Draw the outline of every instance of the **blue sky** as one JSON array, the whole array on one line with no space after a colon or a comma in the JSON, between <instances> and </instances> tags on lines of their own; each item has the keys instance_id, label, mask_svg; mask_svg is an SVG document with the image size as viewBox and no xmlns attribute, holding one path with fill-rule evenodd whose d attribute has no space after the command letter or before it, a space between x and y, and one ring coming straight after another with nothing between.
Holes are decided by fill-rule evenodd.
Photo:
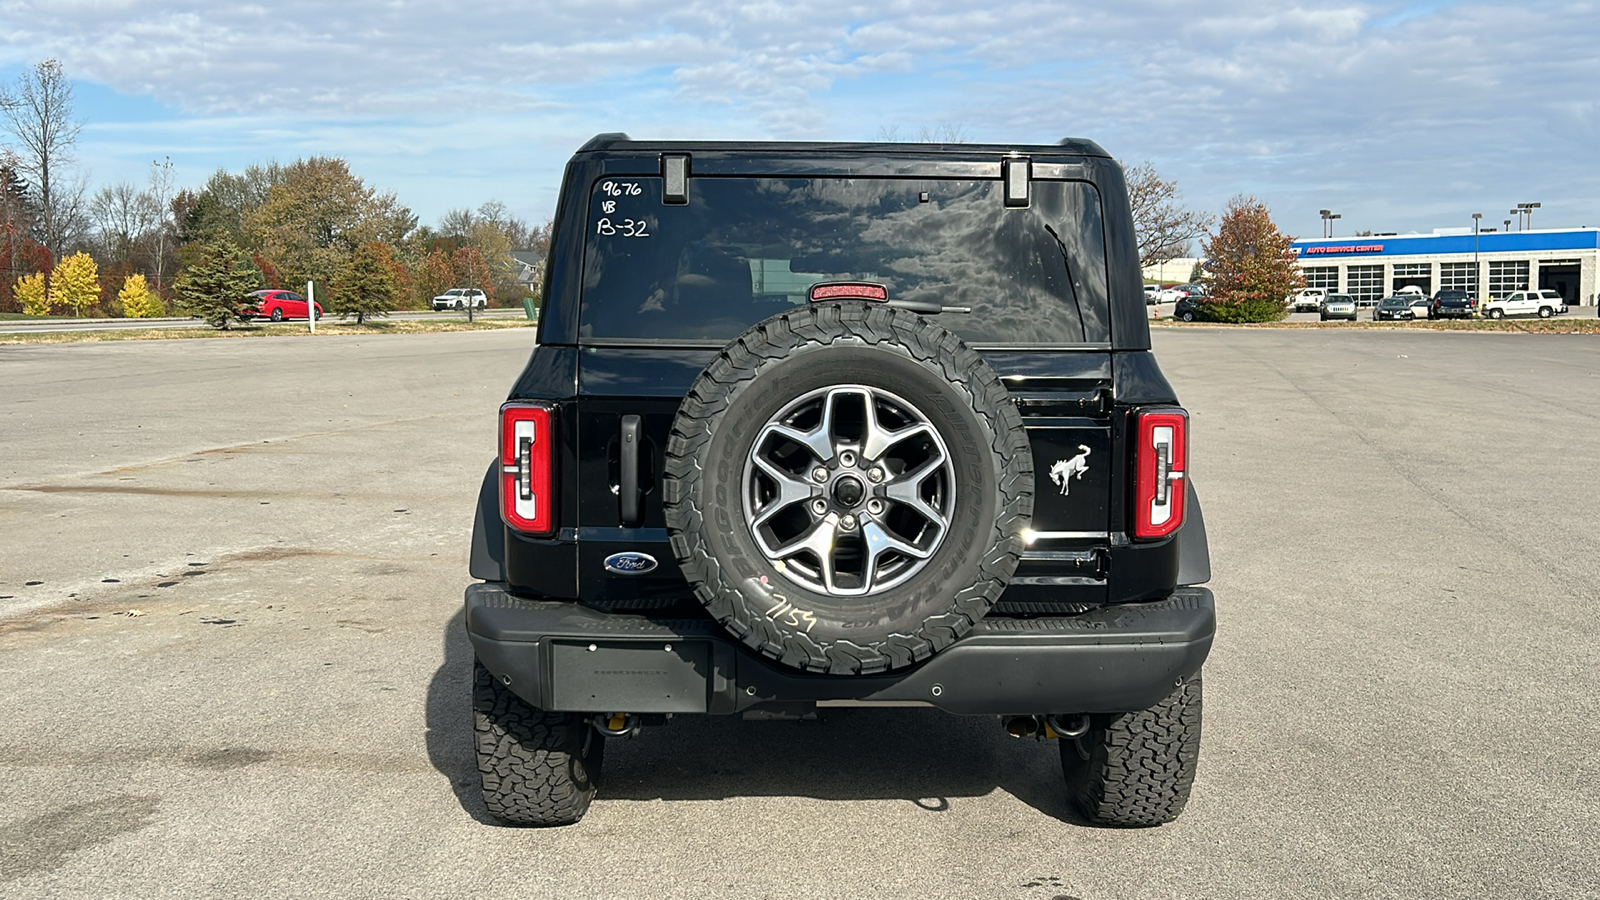
<instances>
[{"instance_id":1,"label":"blue sky","mask_svg":"<svg viewBox=\"0 0 1600 900\"><path fill-rule=\"evenodd\" d=\"M172 157L180 185L197 186L215 169L317 154L343 156L370 185L394 192L427 223L449 210L499 199L530 221L549 217L562 165L573 150L595 132L622 131L644 138L871 140L890 128L904 135L949 124L984 142L1048 143L1067 135L1092 138L1127 163L1148 161L1179 184L1187 204L1214 211L1241 192L1264 199L1287 232L1318 237L1321 207L1340 212L1339 233L1466 227L1474 210L1496 225L1517 202L1539 201L1536 228L1600 224L1600 2L1326 3L1026 0L989 6L949 0L815 0L810 3L607 0L577 4L505 2L457 7L408 0L292 0L222 5L194 0L0 0L0 78L9 81L41 58L58 57L74 82L82 131L76 158L92 189L120 180L144 181L151 160Z\"/></svg>"}]
</instances>

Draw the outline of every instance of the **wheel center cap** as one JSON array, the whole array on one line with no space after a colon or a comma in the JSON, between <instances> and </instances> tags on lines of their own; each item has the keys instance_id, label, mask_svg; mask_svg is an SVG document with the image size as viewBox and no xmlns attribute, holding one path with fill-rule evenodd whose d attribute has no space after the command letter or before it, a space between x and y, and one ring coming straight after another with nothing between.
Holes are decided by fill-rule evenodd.
<instances>
[{"instance_id":1,"label":"wheel center cap","mask_svg":"<svg viewBox=\"0 0 1600 900\"><path fill-rule=\"evenodd\" d=\"M847 475L838 479L833 486L833 497L841 505L847 507L853 507L860 503L865 493L865 487L859 479L852 475Z\"/></svg>"}]
</instances>

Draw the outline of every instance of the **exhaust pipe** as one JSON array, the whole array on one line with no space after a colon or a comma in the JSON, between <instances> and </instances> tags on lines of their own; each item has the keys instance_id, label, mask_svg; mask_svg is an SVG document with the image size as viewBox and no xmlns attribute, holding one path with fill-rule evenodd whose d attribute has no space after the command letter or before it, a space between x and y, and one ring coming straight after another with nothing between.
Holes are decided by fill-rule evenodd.
<instances>
[{"instance_id":1,"label":"exhaust pipe","mask_svg":"<svg viewBox=\"0 0 1600 900\"><path fill-rule=\"evenodd\" d=\"M1051 715L1046 718L1046 725L1057 737L1074 738L1084 735L1089 730L1090 724L1089 717L1083 713L1069 716L1059 715Z\"/></svg>"},{"instance_id":2,"label":"exhaust pipe","mask_svg":"<svg viewBox=\"0 0 1600 900\"><path fill-rule=\"evenodd\" d=\"M593 727L602 734L611 737L618 737L629 736L637 732L643 724L639 717L633 714L615 713L611 714L597 714L590 720Z\"/></svg>"},{"instance_id":3,"label":"exhaust pipe","mask_svg":"<svg viewBox=\"0 0 1600 900\"><path fill-rule=\"evenodd\" d=\"M1009 716L1004 721L1004 727L1008 734L1015 738L1023 738L1037 736L1041 730L1041 724L1037 716Z\"/></svg>"}]
</instances>

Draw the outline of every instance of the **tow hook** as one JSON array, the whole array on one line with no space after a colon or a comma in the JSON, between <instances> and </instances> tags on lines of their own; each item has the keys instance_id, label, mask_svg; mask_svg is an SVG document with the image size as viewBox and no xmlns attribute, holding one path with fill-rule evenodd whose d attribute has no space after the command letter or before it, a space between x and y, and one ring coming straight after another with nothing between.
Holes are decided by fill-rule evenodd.
<instances>
[{"instance_id":1,"label":"tow hook","mask_svg":"<svg viewBox=\"0 0 1600 900\"><path fill-rule=\"evenodd\" d=\"M633 714L619 713L597 714L590 720L593 727L602 734L611 737L631 736L641 728L642 722L639 717Z\"/></svg>"}]
</instances>

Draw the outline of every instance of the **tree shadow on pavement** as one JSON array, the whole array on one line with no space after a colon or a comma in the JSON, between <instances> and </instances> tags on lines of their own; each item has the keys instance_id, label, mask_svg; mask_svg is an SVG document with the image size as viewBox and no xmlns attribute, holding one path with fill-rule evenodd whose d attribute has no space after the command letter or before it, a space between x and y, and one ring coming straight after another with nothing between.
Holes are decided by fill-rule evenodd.
<instances>
[{"instance_id":1,"label":"tree shadow on pavement","mask_svg":"<svg viewBox=\"0 0 1600 900\"><path fill-rule=\"evenodd\" d=\"M998 788L1045 815L1067 823L1086 824L1068 802L1056 743L1009 737L995 717L952 716L929 708L825 708L816 721L745 721L737 716L678 715L665 726L647 727L633 738L609 738L597 804L609 800L708 800L741 797L793 796L829 800L902 799L930 812L947 811L954 799L986 796ZM472 740L470 697L473 654L464 630L464 613L458 611L447 623L443 637L445 658L430 683L427 700L427 747L432 765L448 780L462 808L478 822L497 824L482 802Z\"/></svg>"}]
</instances>

